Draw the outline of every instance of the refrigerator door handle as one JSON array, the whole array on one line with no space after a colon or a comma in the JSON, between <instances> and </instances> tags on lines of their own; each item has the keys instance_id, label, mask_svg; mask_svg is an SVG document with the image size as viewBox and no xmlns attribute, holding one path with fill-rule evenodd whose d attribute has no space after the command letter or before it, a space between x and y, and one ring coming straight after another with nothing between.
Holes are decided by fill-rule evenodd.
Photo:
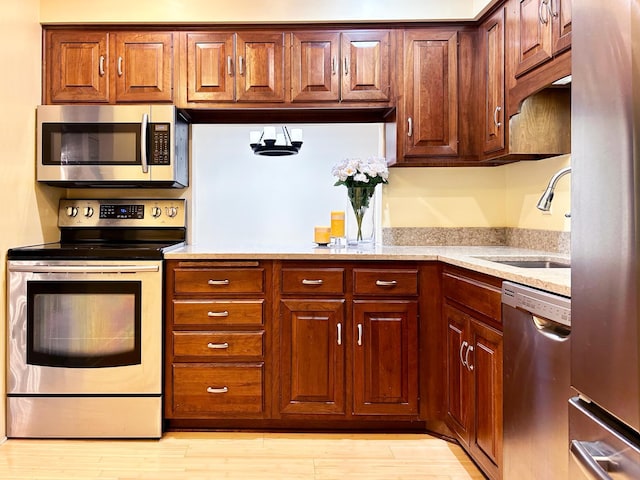
<instances>
[{"instance_id":1,"label":"refrigerator door handle","mask_svg":"<svg viewBox=\"0 0 640 480\"><path fill-rule=\"evenodd\" d=\"M591 480L612 480L612 477L607 474L609 467L615 467L615 463L609 456L594 455L590 452L588 446L590 442L583 442L576 440L572 440L570 446L570 451L572 456L583 472Z\"/></svg>"}]
</instances>

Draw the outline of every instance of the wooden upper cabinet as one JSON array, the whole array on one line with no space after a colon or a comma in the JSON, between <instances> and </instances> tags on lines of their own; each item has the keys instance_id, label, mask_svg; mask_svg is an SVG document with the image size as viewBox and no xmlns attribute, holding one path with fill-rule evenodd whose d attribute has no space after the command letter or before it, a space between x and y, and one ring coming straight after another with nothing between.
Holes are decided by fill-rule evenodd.
<instances>
[{"instance_id":1,"label":"wooden upper cabinet","mask_svg":"<svg viewBox=\"0 0 640 480\"><path fill-rule=\"evenodd\" d=\"M160 102L171 102L173 98L173 34L168 32L144 32L140 33L115 33L115 57L111 61L115 62L116 80L116 102L141 102L145 101Z\"/></svg>"},{"instance_id":2,"label":"wooden upper cabinet","mask_svg":"<svg viewBox=\"0 0 640 480\"><path fill-rule=\"evenodd\" d=\"M234 77L235 72L234 67L235 58L234 45L235 34L231 33L186 33L186 40L187 47L186 56L187 88L187 102L207 101L216 102L229 102L235 100Z\"/></svg>"},{"instance_id":3,"label":"wooden upper cabinet","mask_svg":"<svg viewBox=\"0 0 640 480\"><path fill-rule=\"evenodd\" d=\"M571 42L571 28L572 24L571 5L571 0L517 0L516 20L517 32L516 39L518 46L518 52L517 67L515 73L516 77L520 76L551 59L556 54L568 48Z\"/></svg>"},{"instance_id":4,"label":"wooden upper cabinet","mask_svg":"<svg viewBox=\"0 0 640 480\"><path fill-rule=\"evenodd\" d=\"M458 91L457 32L425 30L405 31L404 43L405 47L404 69L404 97L406 118L402 120L403 125L398 129L405 145L404 156L454 156L458 154Z\"/></svg>"},{"instance_id":5,"label":"wooden upper cabinet","mask_svg":"<svg viewBox=\"0 0 640 480\"><path fill-rule=\"evenodd\" d=\"M116 32L69 30L48 30L46 34L45 73L44 98L45 103L72 103L173 102L173 32Z\"/></svg>"},{"instance_id":6,"label":"wooden upper cabinet","mask_svg":"<svg viewBox=\"0 0 640 480\"><path fill-rule=\"evenodd\" d=\"M553 42L553 50L555 54L565 50L571 46L572 18L571 0L549 0L550 2L553 22L552 26Z\"/></svg>"},{"instance_id":7,"label":"wooden upper cabinet","mask_svg":"<svg viewBox=\"0 0 640 480\"><path fill-rule=\"evenodd\" d=\"M237 81L236 88L238 102L285 102L284 72L285 66L284 32L256 32L248 31L237 33L237 58L236 63Z\"/></svg>"},{"instance_id":8,"label":"wooden upper cabinet","mask_svg":"<svg viewBox=\"0 0 640 480\"><path fill-rule=\"evenodd\" d=\"M339 58L340 34L336 32L325 31L309 32L302 31L292 33L291 84L291 100L295 102L338 101L340 97L339 89L340 85Z\"/></svg>"},{"instance_id":9,"label":"wooden upper cabinet","mask_svg":"<svg viewBox=\"0 0 640 480\"><path fill-rule=\"evenodd\" d=\"M385 30L357 31L343 32L341 38L342 71L341 76L341 96L343 101L381 101L388 102L391 98L391 62L390 53L391 31Z\"/></svg>"},{"instance_id":10,"label":"wooden upper cabinet","mask_svg":"<svg viewBox=\"0 0 640 480\"><path fill-rule=\"evenodd\" d=\"M504 50L505 46L504 17L504 8L500 8L486 21L481 25L481 54L485 60L484 67L484 85L485 89L483 119L483 152L487 154L505 149L505 61Z\"/></svg>"},{"instance_id":11,"label":"wooden upper cabinet","mask_svg":"<svg viewBox=\"0 0 640 480\"><path fill-rule=\"evenodd\" d=\"M46 75L45 79L48 89L45 87L44 103L75 102L92 102L105 103L109 102L109 82L107 61L108 57L108 32L62 31L47 31L45 59L46 65Z\"/></svg>"}]
</instances>

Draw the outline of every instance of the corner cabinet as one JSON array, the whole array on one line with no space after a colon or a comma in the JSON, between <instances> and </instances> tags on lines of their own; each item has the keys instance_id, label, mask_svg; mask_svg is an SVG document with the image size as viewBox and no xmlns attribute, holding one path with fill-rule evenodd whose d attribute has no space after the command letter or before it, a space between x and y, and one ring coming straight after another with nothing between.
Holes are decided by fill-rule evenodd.
<instances>
[{"instance_id":1,"label":"corner cabinet","mask_svg":"<svg viewBox=\"0 0 640 480\"><path fill-rule=\"evenodd\" d=\"M270 380L268 361L269 322L268 318L269 302L265 295L270 276L270 267L259 262L246 262L168 261L166 271L167 301L166 306L165 383L165 418L169 420L238 419L260 419L268 417L270 409L268 392L265 386Z\"/></svg>"},{"instance_id":2,"label":"corner cabinet","mask_svg":"<svg viewBox=\"0 0 640 480\"><path fill-rule=\"evenodd\" d=\"M173 101L173 32L148 32L76 30L63 30L51 29L45 31L45 51L43 97L45 103L95 103L164 102L169 103Z\"/></svg>"},{"instance_id":3,"label":"corner cabinet","mask_svg":"<svg viewBox=\"0 0 640 480\"><path fill-rule=\"evenodd\" d=\"M415 268L358 267L350 265L284 262L280 268L276 267L276 277L279 284L278 319L280 338L280 417L285 418L324 418L328 420L359 419L417 419L418 411L418 274Z\"/></svg>"},{"instance_id":4,"label":"corner cabinet","mask_svg":"<svg viewBox=\"0 0 640 480\"><path fill-rule=\"evenodd\" d=\"M500 279L446 266L443 273L443 320L446 324L446 391L446 422L462 445L490 479L500 479L502 474L502 401L503 396L502 379L503 360Z\"/></svg>"}]
</instances>

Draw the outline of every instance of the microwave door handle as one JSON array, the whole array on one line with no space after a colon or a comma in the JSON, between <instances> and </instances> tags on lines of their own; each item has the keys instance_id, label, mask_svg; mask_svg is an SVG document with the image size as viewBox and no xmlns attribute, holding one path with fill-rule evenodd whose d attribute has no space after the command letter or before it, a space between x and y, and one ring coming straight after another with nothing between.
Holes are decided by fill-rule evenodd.
<instances>
[{"instance_id":1,"label":"microwave door handle","mask_svg":"<svg viewBox=\"0 0 640 480\"><path fill-rule=\"evenodd\" d=\"M141 134L141 145L140 147L142 172L146 174L149 170L147 154L147 132L148 122L149 118L147 113L142 115Z\"/></svg>"}]
</instances>

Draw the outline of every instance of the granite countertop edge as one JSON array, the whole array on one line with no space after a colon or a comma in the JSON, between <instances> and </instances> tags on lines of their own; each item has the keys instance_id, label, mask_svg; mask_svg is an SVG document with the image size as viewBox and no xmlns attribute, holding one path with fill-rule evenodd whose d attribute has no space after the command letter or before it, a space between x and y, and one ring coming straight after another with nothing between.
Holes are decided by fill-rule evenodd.
<instances>
[{"instance_id":1,"label":"granite countertop edge","mask_svg":"<svg viewBox=\"0 0 640 480\"><path fill-rule=\"evenodd\" d=\"M490 260L543 258L569 262L569 256L547 251L501 246L399 246L377 245L362 247L351 246L344 248L309 246L277 246L251 245L228 247L218 247L214 245L186 245L165 253L165 260L315 260L352 261L356 260L369 261L391 260L398 261L437 261L493 276L568 297L571 297L570 268L521 268L497 263Z\"/></svg>"}]
</instances>

